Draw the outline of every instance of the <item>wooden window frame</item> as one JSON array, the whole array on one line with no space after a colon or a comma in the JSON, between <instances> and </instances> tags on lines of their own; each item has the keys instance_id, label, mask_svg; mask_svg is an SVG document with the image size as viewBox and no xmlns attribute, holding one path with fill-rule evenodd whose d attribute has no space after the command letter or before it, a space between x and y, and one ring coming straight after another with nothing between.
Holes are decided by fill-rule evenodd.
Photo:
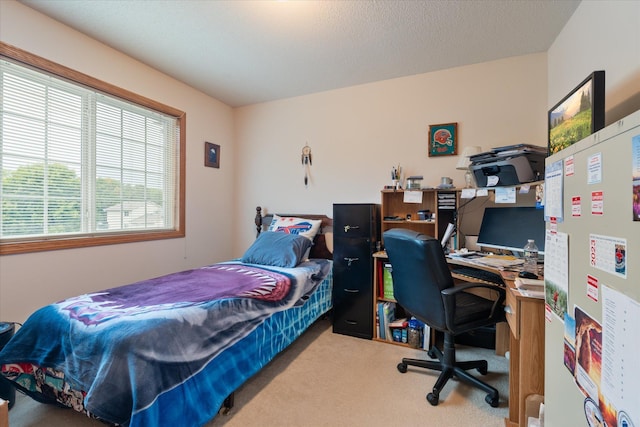
<instances>
[{"instance_id":1,"label":"wooden window frame","mask_svg":"<svg viewBox=\"0 0 640 427\"><path fill-rule=\"evenodd\" d=\"M83 85L112 96L149 108L176 118L179 128L179 155L176 187L178 191L176 196L174 228L170 230L130 231L114 232L77 236L42 236L26 239L11 239L7 241L0 240L0 255L5 255L45 251L137 242L185 237L186 143L186 113L182 111L147 98L84 74L25 51L0 41L0 56L8 58L76 83Z\"/></svg>"}]
</instances>

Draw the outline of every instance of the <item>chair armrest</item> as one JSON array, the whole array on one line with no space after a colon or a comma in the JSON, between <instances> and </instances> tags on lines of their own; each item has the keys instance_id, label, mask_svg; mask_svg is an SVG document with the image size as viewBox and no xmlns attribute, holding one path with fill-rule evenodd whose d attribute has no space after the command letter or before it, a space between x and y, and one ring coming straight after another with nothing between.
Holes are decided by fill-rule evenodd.
<instances>
[{"instance_id":1,"label":"chair armrest","mask_svg":"<svg viewBox=\"0 0 640 427\"><path fill-rule=\"evenodd\" d=\"M454 295L465 290L475 288L484 288L497 291L501 297L505 297L506 293L506 289L504 286L487 284L485 283L468 282L463 284L458 285L448 288L442 290L441 293L444 296Z\"/></svg>"},{"instance_id":2,"label":"chair armrest","mask_svg":"<svg viewBox=\"0 0 640 427\"><path fill-rule=\"evenodd\" d=\"M494 302L491 310L490 317L495 317L498 309L501 314L503 311L502 307L506 297L506 288L502 286L482 283L475 283L470 282L444 289L441 292L445 309L445 319L449 328L452 328L454 323L456 303L456 295L459 293L470 289L479 288L489 289L498 293L498 297Z\"/></svg>"}]
</instances>

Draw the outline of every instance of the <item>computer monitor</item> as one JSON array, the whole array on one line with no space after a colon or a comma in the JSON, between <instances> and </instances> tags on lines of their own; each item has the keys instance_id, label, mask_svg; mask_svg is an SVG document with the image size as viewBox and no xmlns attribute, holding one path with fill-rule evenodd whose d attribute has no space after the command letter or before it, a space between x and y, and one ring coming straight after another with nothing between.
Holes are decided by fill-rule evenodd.
<instances>
[{"instance_id":1,"label":"computer monitor","mask_svg":"<svg viewBox=\"0 0 640 427\"><path fill-rule=\"evenodd\" d=\"M545 234L544 209L532 207L489 207L485 209L477 241L480 247L508 250L521 253L528 239L534 239L540 254L544 254Z\"/></svg>"}]
</instances>

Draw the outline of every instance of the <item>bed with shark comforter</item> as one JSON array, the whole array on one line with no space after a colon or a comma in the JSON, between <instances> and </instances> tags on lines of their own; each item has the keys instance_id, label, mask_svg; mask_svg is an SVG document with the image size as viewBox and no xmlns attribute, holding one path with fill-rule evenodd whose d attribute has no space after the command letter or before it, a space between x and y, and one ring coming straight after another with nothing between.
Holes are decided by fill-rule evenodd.
<instances>
[{"instance_id":1,"label":"bed with shark comforter","mask_svg":"<svg viewBox=\"0 0 640 427\"><path fill-rule=\"evenodd\" d=\"M45 306L33 313L0 353L0 372L20 391L39 401L72 408L113 425L134 426L200 426L212 419L237 388L256 373L331 308L332 263L331 259L307 258L308 245L298 236L269 231L261 234L241 259L215 264L70 298ZM287 266L271 265L263 258L281 258L294 257Z\"/></svg>"}]
</instances>

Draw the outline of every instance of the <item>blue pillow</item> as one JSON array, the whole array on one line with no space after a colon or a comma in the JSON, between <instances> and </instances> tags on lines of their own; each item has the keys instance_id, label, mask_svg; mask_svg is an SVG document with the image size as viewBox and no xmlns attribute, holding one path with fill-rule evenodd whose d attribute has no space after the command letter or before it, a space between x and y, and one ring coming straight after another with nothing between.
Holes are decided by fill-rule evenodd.
<instances>
[{"instance_id":1,"label":"blue pillow","mask_svg":"<svg viewBox=\"0 0 640 427\"><path fill-rule=\"evenodd\" d=\"M305 259L305 255L312 244L311 240L303 236L278 232L267 231L260 234L254 242L248 249L240 260L245 263L292 268L296 266Z\"/></svg>"}]
</instances>

